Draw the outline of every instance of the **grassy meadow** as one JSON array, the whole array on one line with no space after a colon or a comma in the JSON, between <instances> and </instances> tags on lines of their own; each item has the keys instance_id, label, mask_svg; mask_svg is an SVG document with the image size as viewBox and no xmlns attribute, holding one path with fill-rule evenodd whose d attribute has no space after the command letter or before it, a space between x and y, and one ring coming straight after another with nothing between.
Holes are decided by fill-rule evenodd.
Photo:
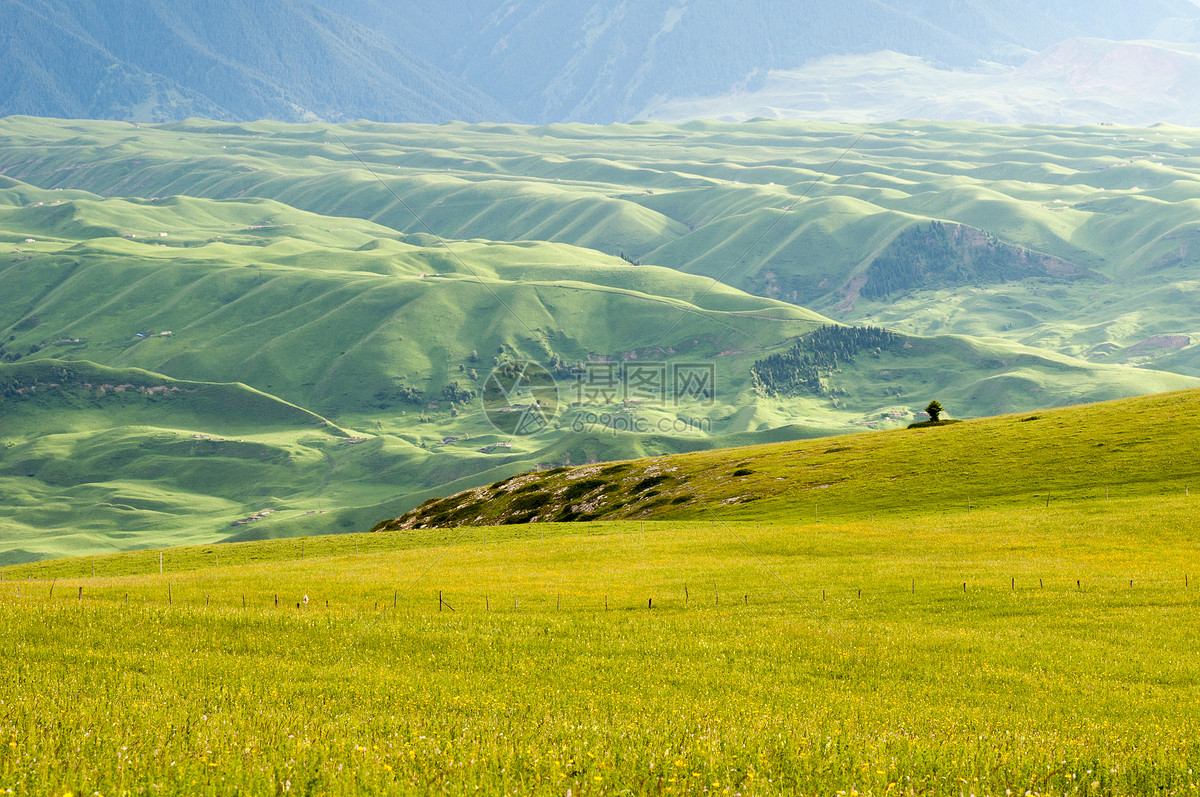
<instances>
[{"instance_id":1,"label":"grassy meadow","mask_svg":"<svg viewBox=\"0 0 1200 797\"><path fill-rule=\"evenodd\" d=\"M0 569L0 625L7 649L0 663L0 788L18 794L231 793L804 794L1195 794L1200 766L1200 666L1195 655L1200 604L1200 516L1183 492L1175 496L1078 500L1041 508L952 512L850 523L671 521L554 524L396 532L173 549L138 552L28 564Z\"/></svg>"}]
</instances>

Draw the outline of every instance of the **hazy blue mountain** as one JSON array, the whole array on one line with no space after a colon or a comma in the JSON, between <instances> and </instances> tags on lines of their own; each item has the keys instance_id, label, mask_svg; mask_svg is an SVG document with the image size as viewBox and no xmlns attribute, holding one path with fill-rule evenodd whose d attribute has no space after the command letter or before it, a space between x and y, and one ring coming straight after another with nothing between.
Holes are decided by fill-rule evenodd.
<instances>
[{"instance_id":1,"label":"hazy blue mountain","mask_svg":"<svg viewBox=\"0 0 1200 797\"><path fill-rule=\"evenodd\" d=\"M503 120L510 116L499 104L366 27L303 0L257 0L253 5L221 0L8 0L0 5L0 115L17 114L158 121L197 116L231 120L270 118L284 121L369 119L398 121Z\"/></svg>"},{"instance_id":2,"label":"hazy blue mountain","mask_svg":"<svg viewBox=\"0 0 1200 797\"><path fill-rule=\"evenodd\" d=\"M865 55L846 55L822 57L794 70L772 70L762 84L753 90L726 91L707 96L658 98L638 114L641 119L684 122L697 119L733 121L767 118L858 123L916 119L977 121L991 124L1118 125L1145 127L1161 123L1190 127L1200 126L1200 45L1154 41L1118 41L1080 37L1060 42L1017 67L995 64L964 69L940 68L919 57L886 51Z\"/></svg>"},{"instance_id":3,"label":"hazy blue mountain","mask_svg":"<svg viewBox=\"0 0 1200 797\"><path fill-rule=\"evenodd\" d=\"M523 120L532 122L571 121L608 122L632 118L648 105L669 98L705 96L759 88L770 70L793 69L815 58L889 50L923 58L940 66L970 66L985 60L1015 65L1067 38L1086 36L1119 40L1142 38L1195 42L1200 24L1200 8L1187 0L1101 0L1092 3L1073 0L1052 4L1022 0L998 4L991 0L824 0L800 3L787 0L745 0L736 4L712 0L450 0L432 8L415 0L317 0L327 8L360 21L493 96Z\"/></svg>"},{"instance_id":4,"label":"hazy blue mountain","mask_svg":"<svg viewBox=\"0 0 1200 797\"><path fill-rule=\"evenodd\" d=\"M865 56L887 50L919 58L936 67L968 67L985 62L1016 66L1068 39L1151 40L1187 43L1200 40L1200 7L1189 0L1068 0L1055 4L1016 0L1001 5L991 0L744 0L735 4L713 0L452 0L434 4L412 0L260 0L251 6L227 0L8 0L0 6L0 113L167 121L194 115L222 119L437 121L609 122L626 120L675 100L755 93L776 73L832 56Z\"/></svg>"}]
</instances>

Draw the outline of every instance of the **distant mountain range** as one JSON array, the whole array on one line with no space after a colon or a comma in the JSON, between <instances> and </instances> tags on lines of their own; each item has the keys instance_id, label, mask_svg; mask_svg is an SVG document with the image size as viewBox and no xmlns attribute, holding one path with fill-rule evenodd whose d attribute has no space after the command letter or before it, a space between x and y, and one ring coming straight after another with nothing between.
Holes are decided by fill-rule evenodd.
<instances>
[{"instance_id":1,"label":"distant mountain range","mask_svg":"<svg viewBox=\"0 0 1200 797\"><path fill-rule=\"evenodd\" d=\"M892 121L902 119L966 120L997 124L1036 124L1079 125L1104 123L1139 126L1161 123L1200 126L1200 46L1146 41L1119 42L1104 39L1074 38L1059 43L1016 67L992 63L969 69L945 69L919 57L888 51L859 56L831 56L808 63L800 69L771 71L758 88L699 97L664 97L641 111L639 118L661 121L715 120L742 121L758 118L840 121L854 123Z\"/></svg>"},{"instance_id":2,"label":"distant mountain range","mask_svg":"<svg viewBox=\"0 0 1200 797\"><path fill-rule=\"evenodd\" d=\"M436 122L447 119L505 121L512 116L496 101L355 22L302 0L257 0L251 5L225 0L8 0L0 6L0 114L155 121L200 117L231 121L267 118L293 122L359 119Z\"/></svg>"},{"instance_id":3,"label":"distant mountain range","mask_svg":"<svg viewBox=\"0 0 1200 797\"><path fill-rule=\"evenodd\" d=\"M1121 84L1128 65L1081 52L1063 62L1061 42L1083 38L1122 42L1137 39L1184 44L1200 41L1200 7L1188 0L1008 2L1001 11L990 0L844 0L797 3L780 0L746 0L735 5L708 0L467 0L430 4L407 0L259 0L251 7L225 0L10 0L0 7L0 114L166 121L198 116L227 120L337 121L362 118L380 121L611 122L632 119L659 108L659 118L678 118L682 101L751 96L753 105L792 107L796 116L813 115L862 117L862 103L842 95L862 89L862 70L847 81L830 80L821 103L759 95L780 85L780 75L828 57L866 57L885 50L920 59L932 70L1021 66L1046 102L1073 99L1081 70ZM980 118L965 87L962 102L886 105L881 112ZM1170 86L1155 86L1134 111L1169 117L1174 103L1191 108ZM940 86L915 69L900 93L928 96ZM890 83L868 83L867 92L891 93ZM710 102L689 109L699 114L720 113ZM1018 102L1015 121L1027 121ZM1106 95L1104 86L1084 94ZM744 103L726 116L745 112Z\"/></svg>"}]
</instances>

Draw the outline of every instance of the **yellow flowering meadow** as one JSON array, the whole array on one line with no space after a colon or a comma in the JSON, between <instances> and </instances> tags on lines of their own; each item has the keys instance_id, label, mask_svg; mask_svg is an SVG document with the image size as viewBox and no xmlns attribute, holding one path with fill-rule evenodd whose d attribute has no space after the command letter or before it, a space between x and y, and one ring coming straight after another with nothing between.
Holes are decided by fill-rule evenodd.
<instances>
[{"instance_id":1,"label":"yellow flowering meadow","mask_svg":"<svg viewBox=\"0 0 1200 797\"><path fill-rule=\"evenodd\" d=\"M95 579L83 561L6 568L0 590L0 794L567 794L890 795L1196 794L1200 761L1200 523L1184 499L1144 500L843 525L763 526L710 523L547 527L545 535L435 540L354 554L314 538L303 557L267 554L294 541L223 547L220 567L201 549L168 551L175 570L120 574L117 560L99 562Z\"/></svg>"}]
</instances>

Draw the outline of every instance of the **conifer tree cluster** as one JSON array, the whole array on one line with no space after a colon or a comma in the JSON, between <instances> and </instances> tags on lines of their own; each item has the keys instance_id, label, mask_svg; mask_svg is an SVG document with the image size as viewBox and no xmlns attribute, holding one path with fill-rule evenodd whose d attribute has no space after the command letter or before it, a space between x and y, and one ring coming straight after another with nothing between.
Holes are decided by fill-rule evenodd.
<instances>
[{"instance_id":1,"label":"conifer tree cluster","mask_svg":"<svg viewBox=\"0 0 1200 797\"><path fill-rule=\"evenodd\" d=\"M913 226L900 233L889 245L887 251L872 262L866 273L867 278L859 291L865 299L882 299L893 293L942 286L989 284L1044 275L1054 259L998 240L985 232L958 225L935 221L925 225ZM1059 262L1054 266L1061 279L1083 276L1084 270Z\"/></svg>"},{"instance_id":2,"label":"conifer tree cluster","mask_svg":"<svg viewBox=\"0 0 1200 797\"><path fill-rule=\"evenodd\" d=\"M882 351L899 345L903 339L901 335L878 327L861 327L826 325L801 338L788 350L755 362L751 371L753 383L759 394L773 396L788 396L806 393L822 395L827 392L825 380L844 363L852 363L856 355L867 350Z\"/></svg>"}]
</instances>

